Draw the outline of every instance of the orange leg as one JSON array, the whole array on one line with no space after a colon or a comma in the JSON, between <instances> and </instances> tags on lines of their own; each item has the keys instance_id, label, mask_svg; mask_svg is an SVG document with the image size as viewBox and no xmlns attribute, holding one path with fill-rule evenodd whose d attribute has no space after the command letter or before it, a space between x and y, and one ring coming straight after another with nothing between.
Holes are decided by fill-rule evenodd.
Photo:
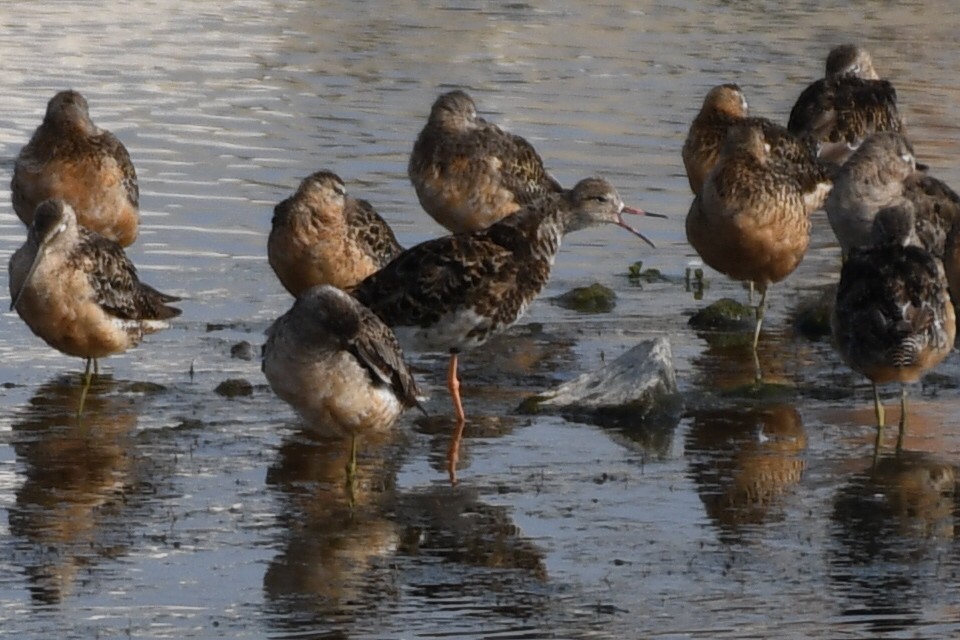
<instances>
[{"instance_id":1,"label":"orange leg","mask_svg":"<svg viewBox=\"0 0 960 640\"><path fill-rule=\"evenodd\" d=\"M447 456L447 465L448 475L452 486L458 485L457 470L460 454L460 449L465 423L461 421L457 424L448 449Z\"/></svg>"},{"instance_id":2,"label":"orange leg","mask_svg":"<svg viewBox=\"0 0 960 640\"><path fill-rule=\"evenodd\" d=\"M454 433L451 440L447 455L448 474L452 485L457 485L457 466L460 455L460 448L465 422L465 416L459 392L460 384L457 374L458 355L452 352L448 372L448 388L452 398L457 421Z\"/></svg>"},{"instance_id":3,"label":"orange leg","mask_svg":"<svg viewBox=\"0 0 960 640\"><path fill-rule=\"evenodd\" d=\"M465 414L462 405L460 395L460 382L457 375L458 354L452 352L448 370L448 376L447 381L448 389L452 398L458 425L465 421Z\"/></svg>"}]
</instances>

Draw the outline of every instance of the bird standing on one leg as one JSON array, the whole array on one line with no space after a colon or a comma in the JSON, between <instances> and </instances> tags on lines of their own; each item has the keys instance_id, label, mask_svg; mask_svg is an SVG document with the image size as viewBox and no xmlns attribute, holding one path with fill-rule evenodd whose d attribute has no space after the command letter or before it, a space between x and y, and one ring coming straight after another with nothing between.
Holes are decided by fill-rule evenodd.
<instances>
[{"instance_id":1,"label":"bird standing on one leg","mask_svg":"<svg viewBox=\"0 0 960 640\"><path fill-rule=\"evenodd\" d=\"M732 127L726 137L718 162L707 176L700 194L694 199L686 219L687 239L707 265L734 279L754 282L761 293L761 299L756 311L756 321L752 346L756 354L769 286L786 278L802 261L809 243L810 223L803 191L791 164L774 157L761 129L747 124Z\"/></svg>"},{"instance_id":2,"label":"bird standing on one leg","mask_svg":"<svg viewBox=\"0 0 960 640\"><path fill-rule=\"evenodd\" d=\"M350 483L356 467L357 439L362 433L390 428L404 409L419 405L414 378L406 363L395 335L377 316L342 290L329 285L319 285L303 292L288 311L275 321L267 331L268 338L263 348L262 369L272 389L301 415L309 429L322 435L347 436L351 438L351 454L347 469L347 478Z\"/></svg>"},{"instance_id":3,"label":"bird standing on one leg","mask_svg":"<svg viewBox=\"0 0 960 640\"><path fill-rule=\"evenodd\" d=\"M66 354L86 359L85 390L81 397L78 414L82 412L85 395L91 381L91 361L128 350L140 343L145 335L168 327L168 321L182 312L166 304L180 299L163 293L140 281L135 268L119 244L78 225L73 208L61 200L48 200L37 206L26 242L12 256L9 263L9 282L12 306L34 333L54 348Z\"/></svg>"},{"instance_id":4,"label":"bird standing on one leg","mask_svg":"<svg viewBox=\"0 0 960 640\"><path fill-rule=\"evenodd\" d=\"M465 420L457 372L459 353L483 344L492 336L515 323L546 284L564 234L602 223L618 224L645 240L644 236L623 222L622 213L645 214L639 210L627 208L614 187L601 177L581 180L572 190L546 196L483 230L438 238L414 246L358 285L353 294L394 329L402 343L412 350L445 352L450 354L447 381L457 422L461 427ZM451 459L457 452L451 447Z\"/></svg>"}]
</instances>

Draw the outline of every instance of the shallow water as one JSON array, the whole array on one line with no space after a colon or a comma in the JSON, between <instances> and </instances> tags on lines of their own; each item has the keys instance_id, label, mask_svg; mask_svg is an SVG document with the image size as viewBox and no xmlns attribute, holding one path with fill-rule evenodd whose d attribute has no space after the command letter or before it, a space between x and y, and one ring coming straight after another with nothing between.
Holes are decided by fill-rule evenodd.
<instances>
[{"instance_id":1,"label":"shallow water","mask_svg":"<svg viewBox=\"0 0 960 640\"><path fill-rule=\"evenodd\" d=\"M753 378L752 359L742 346L689 330L687 316L721 296L745 299L744 289L708 271L702 300L684 287L684 271L697 258L684 240L683 221L690 199L678 150L708 87L735 80L743 86L755 112L783 120L800 89L820 73L826 48L841 41L859 40L898 87L918 154L947 182L959 185L957 95L950 3L754 3L468 3L396 2L388 13L380 3L238 1L195 2L58 3L7 2L0 8L3 99L0 103L0 180L6 185L15 155L39 122L49 96L68 85L86 94L96 123L113 130L128 146L140 176L144 227L130 252L148 283L185 298L183 318L127 355L107 359L80 425L73 418L81 363L51 351L11 312L0 325L0 509L0 633L23 637L543 638L618 637L944 637L960 633L960 575L953 468L960 446L956 354L914 391L907 455L872 466L872 409L867 384L844 367L827 343L794 336L787 317L794 303L837 278L839 254L822 214L817 214L812 250L797 273L773 290L760 355L767 379L784 384L772 397L756 398L742 389ZM567 240L547 290L518 328L462 361L468 424L455 488L443 465L451 427L441 358L415 358L420 380L430 393L430 418L404 417L394 438L365 443L352 506L339 478L347 451L301 434L292 412L267 389L257 361L231 358L231 347L243 340L258 348L264 328L291 303L264 259L271 209L307 174L326 166L342 176L353 194L371 200L408 246L442 232L420 209L405 176L407 154L436 93L455 85L471 90L482 114L529 138L565 185L595 173L611 178L629 203L670 215L641 225L659 247L654 251L612 228L580 232ZM607 428L513 413L520 399L609 360L645 337L669 336L687 409L676 426ZM594 280L618 290L615 312L584 317L550 304L548 298ZM25 237L4 190L0 195L0 251L5 260ZM624 275L637 259L666 277L638 286ZM251 394L229 399L214 392L224 379L252 382Z\"/></svg>"}]
</instances>

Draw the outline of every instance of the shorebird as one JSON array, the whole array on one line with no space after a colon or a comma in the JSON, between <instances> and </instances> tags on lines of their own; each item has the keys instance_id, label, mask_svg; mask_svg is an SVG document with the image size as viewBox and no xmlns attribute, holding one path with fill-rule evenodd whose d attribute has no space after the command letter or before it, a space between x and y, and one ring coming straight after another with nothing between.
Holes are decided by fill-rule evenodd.
<instances>
[{"instance_id":1,"label":"shorebird","mask_svg":"<svg viewBox=\"0 0 960 640\"><path fill-rule=\"evenodd\" d=\"M377 316L345 292L331 285L319 285L303 291L290 309L269 327L263 349L262 370L275 393L294 408L311 431L324 436L347 437L351 438L351 454L347 468L349 482L356 467L357 437L365 433L388 429L406 408L419 406L415 381L405 361L396 336Z\"/></svg>"},{"instance_id":2,"label":"shorebird","mask_svg":"<svg viewBox=\"0 0 960 640\"><path fill-rule=\"evenodd\" d=\"M483 230L436 238L410 248L382 269L359 284L353 294L396 331L401 343L416 351L444 351L450 354L447 382L458 424L465 422L457 375L458 354L483 344L490 337L515 323L546 284L564 234L602 223L617 224L650 243L642 234L623 221L622 213L663 216L626 207L615 188L603 178L589 178L580 181L573 189L556 194L550 194Z\"/></svg>"},{"instance_id":3,"label":"shorebird","mask_svg":"<svg viewBox=\"0 0 960 640\"><path fill-rule=\"evenodd\" d=\"M132 244L137 239L139 222L139 190L136 172L126 148L111 132L97 127L90 118L87 100L78 91L66 90L58 93L49 101L44 120L16 158L11 186L13 206L19 218L29 226L39 203L51 198L62 199L73 208L81 225L125 246Z\"/></svg>"},{"instance_id":4,"label":"shorebird","mask_svg":"<svg viewBox=\"0 0 960 640\"><path fill-rule=\"evenodd\" d=\"M711 169L717 164L727 132L735 125L756 127L761 130L764 140L770 147L770 156L793 172L800 183L808 210L812 212L821 206L831 187L831 181L826 168L816 157L816 152L807 142L795 136L783 127L766 118L748 116L748 103L740 87L735 84L729 83L715 87L709 91L704 100L700 111L691 124L682 151L682 156L690 187L695 196L700 194L704 182Z\"/></svg>"},{"instance_id":5,"label":"shorebird","mask_svg":"<svg viewBox=\"0 0 960 640\"><path fill-rule=\"evenodd\" d=\"M885 132L871 135L839 170L835 177L835 186L825 203L828 219L846 257L854 247L872 244L872 225L877 212L884 208L910 203L915 213L918 234L925 248L930 251L939 259L945 259L945 241L956 221L960 219L960 197L949 186L925 172L917 170L913 147L901 133Z\"/></svg>"},{"instance_id":6,"label":"shorebird","mask_svg":"<svg viewBox=\"0 0 960 640\"><path fill-rule=\"evenodd\" d=\"M483 229L546 194L563 192L562 187L545 169L539 155L528 141L478 117L474 101L465 91L455 90L439 96L434 103L427 123L417 138L408 165L408 174L423 208L440 224L454 233Z\"/></svg>"},{"instance_id":7,"label":"shorebird","mask_svg":"<svg viewBox=\"0 0 960 640\"><path fill-rule=\"evenodd\" d=\"M812 83L801 93L791 111L787 128L796 135L806 138L819 147L820 157L825 161L841 166L871 133L883 131L902 131L904 124L897 107L897 94L890 81L880 79L873 66L871 57L867 51L855 45L845 44L836 47L829 52L826 63L825 77Z\"/></svg>"},{"instance_id":8,"label":"shorebird","mask_svg":"<svg viewBox=\"0 0 960 640\"><path fill-rule=\"evenodd\" d=\"M86 359L84 388L78 410L80 415L91 380L91 362L110 355L124 352L140 343L145 335L168 327L168 321L182 312L166 304L180 299L163 293L139 280L136 269L119 244L78 225L73 207L61 200L46 200L36 208L25 244L13 254L9 263L9 282L12 306L34 333L52 347L65 354Z\"/></svg>"},{"instance_id":9,"label":"shorebird","mask_svg":"<svg viewBox=\"0 0 960 640\"><path fill-rule=\"evenodd\" d=\"M765 139L762 129L747 124L733 126L727 135L717 164L707 176L700 194L694 199L686 219L687 239L707 265L736 280L749 281L756 285L762 296L756 313L753 349L756 353L769 285L783 280L801 263L809 243L810 222L802 188L794 172L772 156L771 146Z\"/></svg>"},{"instance_id":10,"label":"shorebird","mask_svg":"<svg viewBox=\"0 0 960 640\"><path fill-rule=\"evenodd\" d=\"M268 243L269 263L285 288L295 296L316 285L326 284L348 290L383 266L402 251L392 231L368 201L349 196L340 177L325 169L306 177L300 184L295 194L279 203L275 208Z\"/></svg>"},{"instance_id":11,"label":"shorebird","mask_svg":"<svg viewBox=\"0 0 960 640\"><path fill-rule=\"evenodd\" d=\"M907 422L907 383L917 381L922 374L939 364L952 349L956 333L956 320L943 267L938 259L922 247L916 232L914 212L910 204L881 209L872 224L872 246L852 248L843 266L831 323L837 349L850 367L868 378L873 386L875 411L877 422L877 452L880 446L884 424L884 412L876 385L898 381L901 386L901 411L897 448L901 450Z\"/></svg>"}]
</instances>

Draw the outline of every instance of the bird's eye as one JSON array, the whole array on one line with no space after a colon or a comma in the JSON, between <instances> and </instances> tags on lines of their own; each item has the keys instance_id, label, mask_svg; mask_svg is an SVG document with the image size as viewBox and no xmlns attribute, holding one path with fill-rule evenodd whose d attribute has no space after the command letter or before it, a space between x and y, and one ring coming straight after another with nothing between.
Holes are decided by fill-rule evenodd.
<instances>
[{"instance_id":1,"label":"bird's eye","mask_svg":"<svg viewBox=\"0 0 960 640\"><path fill-rule=\"evenodd\" d=\"M860 64L856 64L852 66L851 71L852 73L856 74L860 73L861 69L861 65Z\"/></svg>"},{"instance_id":2,"label":"bird's eye","mask_svg":"<svg viewBox=\"0 0 960 640\"><path fill-rule=\"evenodd\" d=\"M605 203L610 201L610 200L609 196L605 195L597 195L599 196L594 196L594 198L593 199L601 203Z\"/></svg>"}]
</instances>

